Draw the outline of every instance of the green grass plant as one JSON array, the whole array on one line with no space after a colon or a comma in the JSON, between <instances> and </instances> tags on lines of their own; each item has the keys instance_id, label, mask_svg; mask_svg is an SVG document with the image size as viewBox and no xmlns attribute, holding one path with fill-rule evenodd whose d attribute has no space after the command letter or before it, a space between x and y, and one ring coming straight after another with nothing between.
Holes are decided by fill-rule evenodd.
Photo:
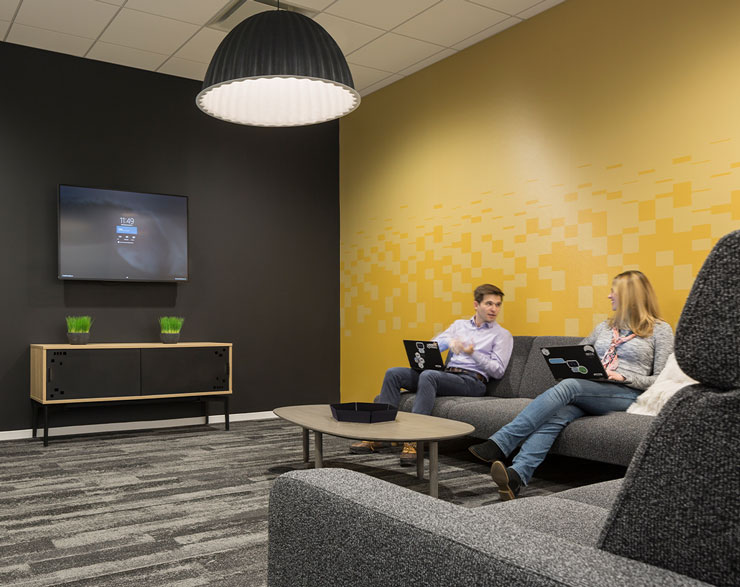
<instances>
[{"instance_id":1,"label":"green grass plant","mask_svg":"<svg viewBox=\"0 0 740 587\"><path fill-rule=\"evenodd\" d=\"M179 333L182 327L184 321L184 317L163 316L159 318L159 322L162 333Z\"/></svg>"},{"instance_id":2,"label":"green grass plant","mask_svg":"<svg viewBox=\"0 0 740 587\"><path fill-rule=\"evenodd\" d=\"M73 333L89 333L93 320L91 316L67 316L66 320L68 332Z\"/></svg>"}]
</instances>

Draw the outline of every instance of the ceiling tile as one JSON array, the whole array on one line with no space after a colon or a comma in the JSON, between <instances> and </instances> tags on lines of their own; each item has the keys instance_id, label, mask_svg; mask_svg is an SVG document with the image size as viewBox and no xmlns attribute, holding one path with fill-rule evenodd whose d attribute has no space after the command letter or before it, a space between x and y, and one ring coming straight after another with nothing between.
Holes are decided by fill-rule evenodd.
<instances>
[{"instance_id":1,"label":"ceiling tile","mask_svg":"<svg viewBox=\"0 0 740 587\"><path fill-rule=\"evenodd\" d=\"M373 85L366 88L362 91L361 96L364 97L370 94L399 80L403 79L403 76L397 74L393 74L387 78Z\"/></svg>"},{"instance_id":2,"label":"ceiling tile","mask_svg":"<svg viewBox=\"0 0 740 587\"><path fill-rule=\"evenodd\" d=\"M98 41L88 53L87 57L93 59L136 68L154 71L162 64L167 57L167 55L158 54L137 49Z\"/></svg>"},{"instance_id":3,"label":"ceiling tile","mask_svg":"<svg viewBox=\"0 0 740 587\"><path fill-rule=\"evenodd\" d=\"M194 36L179 50L175 54L176 57L186 60L204 63L209 63L216 49L225 37L227 33L208 28L203 28Z\"/></svg>"},{"instance_id":4,"label":"ceiling tile","mask_svg":"<svg viewBox=\"0 0 740 587\"><path fill-rule=\"evenodd\" d=\"M20 3L20 0L0 0L0 20L10 22L13 18Z\"/></svg>"},{"instance_id":5,"label":"ceiling tile","mask_svg":"<svg viewBox=\"0 0 740 587\"><path fill-rule=\"evenodd\" d=\"M333 15L357 21L372 26L388 30L393 28L439 2L439 0L351 0L338 0L325 11Z\"/></svg>"},{"instance_id":6,"label":"ceiling tile","mask_svg":"<svg viewBox=\"0 0 740 587\"><path fill-rule=\"evenodd\" d=\"M157 71L161 73L202 81L205 76L207 68L207 64L174 57L166 61Z\"/></svg>"},{"instance_id":7,"label":"ceiling tile","mask_svg":"<svg viewBox=\"0 0 740 587\"><path fill-rule=\"evenodd\" d=\"M6 40L12 43L78 56L84 56L94 41L93 39L85 38L28 26L17 24L13 24Z\"/></svg>"},{"instance_id":8,"label":"ceiling tile","mask_svg":"<svg viewBox=\"0 0 740 587\"><path fill-rule=\"evenodd\" d=\"M228 0L200 0L194 1L172 0L128 0L125 6L126 8L166 17L195 24L202 25L206 23L228 3Z\"/></svg>"},{"instance_id":9,"label":"ceiling tile","mask_svg":"<svg viewBox=\"0 0 740 587\"><path fill-rule=\"evenodd\" d=\"M443 49L443 50L409 67L398 72L401 76L408 76L423 69L458 52L452 49Z\"/></svg>"},{"instance_id":10,"label":"ceiling tile","mask_svg":"<svg viewBox=\"0 0 740 587\"><path fill-rule=\"evenodd\" d=\"M383 30L367 26L327 14L319 14L313 19L319 24L327 30L337 43L345 55L349 54L353 51L384 34Z\"/></svg>"},{"instance_id":11,"label":"ceiling tile","mask_svg":"<svg viewBox=\"0 0 740 587\"><path fill-rule=\"evenodd\" d=\"M0 40L3 39L10 26L10 22L2 21L0 21Z\"/></svg>"},{"instance_id":12,"label":"ceiling tile","mask_svg":"<svg viewBox=\"0 0 740 587\"><path fill-rule=\"evenodd\" d=\"M396 28L394 32L441 45L451 46L507 18L505 14L461 0L445 0Z\"/></svg>"},{"instance_id":13,"label":"ceiling tile","mask_svg":"<svg viewBox=\"0 0 740 587\"><path fill-rule=\"evenodd\" d=\"M515 15L541 2L543 0L467 0L470 2L491 8L510 15Z\"/></svg>"},{"instance_id":14,"label":"ceiling tile","mask_svg":"<svg viewBox=\"0 0 740 587\"><path fill-rule=\"evenodd\" d=\"M294 6L306 8L313 10L319 11L323 10L334 2L334 0L287 0L286 4L290 4Z\"/></svg>"},{"instance_id":15,"label":"ceiling tile","mask_svg":"<svg viewBox=\"0 0 740 587\"><path fill-rule=\"evenodd\" d=\"M133 48L152 53L171 54L186 42L199 29L195 25L183 22L124 8L116 17L100 38L104 42Z\"/></svg>"},{"instance_id":16,"label":"ceiling tile","mask_svg":"<svg viewBox=\"0 0 740 587\"><path fill-rule=\"evenodd\" d=\"M476 35L474 35L453 46L454 49L461 50L486 39L504 30L522 22L522 19L515 17L510 17L505 20L487 29Z\"/></svg>"},{"instance_id":17,"label":"ceiling tile","mask_svg":"<svg viewBox=\"0 0 740 587\"><path fill-rule=\"evenodd\" d=\"M443 47L392 33L386 34L359 49L348 56L348 62L387 71L398 71L414 64L440 51Z\"/></svg>"},{"instance_id":18,"label":"ceiling tile","mask_svg":"<svg viewBox=\"0 0 740 587\"><path fill-rule=\"evenodd\" d=\"M55 0L24 0L14 22L24 25L93 39L98 37L114 16L119 9L114 6L98 2L94 0L66 0L62 2Z\"/></svg>"},{"instance_id":19,"label":"ceiling tile","mask_svg":"<svg viewBox=\"0 0 740 587\"><path fill-rule=\"evenodd\" d=\"M360 91L364 88L374 84L392 74L391 72L384 71L355 64L350 64L350 68L352 73L355 89Z\"/></svg>"},{"instance_id":20,"label":"ceiling tile","mask_svg":"<svg viewBox=\"0 0 740 587\"><path fill-rule=\"evenodd\" d=\"M521 18L530 18L563 2L565 0L545 0L522 12L517 15Z\"/></svg>"}]
</instances>

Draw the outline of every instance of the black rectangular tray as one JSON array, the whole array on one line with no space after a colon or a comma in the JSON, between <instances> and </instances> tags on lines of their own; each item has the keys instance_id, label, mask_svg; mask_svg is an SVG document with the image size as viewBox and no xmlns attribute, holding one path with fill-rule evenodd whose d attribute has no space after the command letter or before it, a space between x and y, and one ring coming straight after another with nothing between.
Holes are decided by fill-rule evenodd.
<instances>
[{"instance_id":1,"label":"black rectangular tray","mask_svg":"<svg viewBox=\"0 0 740 587\"><path fill-rule=\"evenodd\" d=\"M380 403L354 402L331 404L331 409L333 417L339 421L365 423L375 423L395 420L398 410L398 408L388 404Z\"/></svg>"}]
</instances>

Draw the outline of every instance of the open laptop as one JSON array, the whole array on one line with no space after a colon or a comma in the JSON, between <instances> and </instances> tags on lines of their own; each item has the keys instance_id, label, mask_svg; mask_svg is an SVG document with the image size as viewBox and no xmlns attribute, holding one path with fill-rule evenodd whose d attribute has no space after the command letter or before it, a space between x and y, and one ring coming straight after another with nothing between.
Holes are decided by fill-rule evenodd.
<instances>
[{"instance_id":1,"label":"open laptop","mask_svg":"<svg viewBox=\"0 0 740 587\"><path fill-rule=\"evenodd\" d=\"M430 370L444 370L444 362L437 342L429 341L404 340L403 342L411 368L417 371Z\"/></svg>"},{"instance_id":2,"label":"open laptop","mask_svg":"<svg viewBox=\"0 0 740 587\"><path fill-rule=\"evenodd\" d=\"M554 377L559 380L569 378L575 378L602 381L610 381L593 345L575 345L573 346L564 346L542 347L541 351Z\"/></svg>"}]
</instances>

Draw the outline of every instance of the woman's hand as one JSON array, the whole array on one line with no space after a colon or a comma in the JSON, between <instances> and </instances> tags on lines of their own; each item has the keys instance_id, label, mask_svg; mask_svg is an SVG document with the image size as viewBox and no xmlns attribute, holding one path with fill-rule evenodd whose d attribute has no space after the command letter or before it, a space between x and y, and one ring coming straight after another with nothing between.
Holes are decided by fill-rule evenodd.
<instances>
[{"instance_id":1,"label":"woman's hand","mask_svg":"<svg viewBox=\"0 0 740 587\"><path fill-rule=\"evenodd\" d=\"M620 382L625 381L625 377L615 371L607 370L606 372L609 380L617 381Z\"/></svg>"}]
</instances>

